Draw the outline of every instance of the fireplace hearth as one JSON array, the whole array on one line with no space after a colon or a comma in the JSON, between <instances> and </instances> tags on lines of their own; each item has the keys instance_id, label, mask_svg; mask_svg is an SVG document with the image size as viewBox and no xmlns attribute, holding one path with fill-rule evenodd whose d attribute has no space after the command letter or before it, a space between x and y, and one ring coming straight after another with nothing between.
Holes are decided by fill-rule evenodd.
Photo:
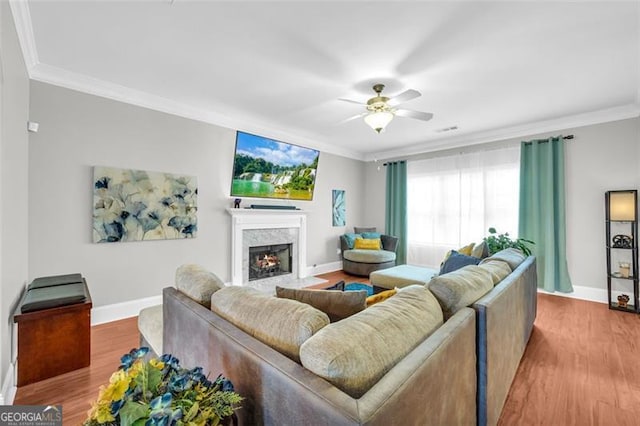
<instances>
[{"instance_id":1,"label":"fireplace hearth","mask_svg":"<svg viewBox=\"0 0 640 426\"><path fill-rule=\"evenodd\" d=\"M266 245L249 247L249 272L248 270L249 281L264 279L292 273L292 254L291 252L292 244L278 244L276 245Z\"/></svg>"}]
</instances>

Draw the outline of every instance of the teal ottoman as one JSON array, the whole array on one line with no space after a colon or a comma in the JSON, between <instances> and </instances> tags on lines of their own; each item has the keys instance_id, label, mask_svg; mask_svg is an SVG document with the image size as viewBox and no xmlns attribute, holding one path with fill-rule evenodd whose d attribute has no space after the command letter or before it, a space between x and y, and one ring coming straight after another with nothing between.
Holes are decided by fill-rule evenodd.
<instances>
[{"instance_id":1,"label":"teal ottoman","mask_svg":"<svg viewBox=\"0 0 640 426\"><path fill-rule=\"evenodd\" d=\"M374 292L391 289L404 287L413 284L426 284L430 281L432 277L438 274L437 270L421 267L409 265L399 265L391 268L375 271L370 274L370 281L374 288Z\"/></svg>"}]
</instances>

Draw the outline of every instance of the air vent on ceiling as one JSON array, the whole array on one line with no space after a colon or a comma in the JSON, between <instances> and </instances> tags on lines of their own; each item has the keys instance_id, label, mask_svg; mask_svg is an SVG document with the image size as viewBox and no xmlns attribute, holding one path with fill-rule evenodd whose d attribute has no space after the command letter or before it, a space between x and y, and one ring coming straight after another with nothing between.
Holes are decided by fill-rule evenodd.
<instances>
[{"instance_id":1,"label":"air vent on ceiling","mask_svg":"<svg viewBox=\"0 0 640 426\"><path fill-rule=\"evenodd\" d=\"M439 133L453 131L453 130L457 130L459 128L456 126L452 126L444 128L434 130Z\"/></svg>"}]
</instances>

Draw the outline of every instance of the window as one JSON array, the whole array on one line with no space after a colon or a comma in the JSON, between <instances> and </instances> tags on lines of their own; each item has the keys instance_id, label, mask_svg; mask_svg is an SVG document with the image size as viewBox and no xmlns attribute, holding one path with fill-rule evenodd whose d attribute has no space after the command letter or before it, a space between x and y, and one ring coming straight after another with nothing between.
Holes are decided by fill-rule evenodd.
<instances>
[{"instance_id":1,"label":"window","mask_svg":"<svg viewBox=\"0 0 640 426\"><path fill-rule=\"evenodd\" d=\"M459 248L472 242L479 242L487 235L488 227L494 227L500 232L508 232L512 236L517 236L518 218L519 166L519 146L408 162L407 178L408 182L408 249L407 260L409 264L421 265L437 268L445 254L449 250Z\"/></svg>"}]
</instances>

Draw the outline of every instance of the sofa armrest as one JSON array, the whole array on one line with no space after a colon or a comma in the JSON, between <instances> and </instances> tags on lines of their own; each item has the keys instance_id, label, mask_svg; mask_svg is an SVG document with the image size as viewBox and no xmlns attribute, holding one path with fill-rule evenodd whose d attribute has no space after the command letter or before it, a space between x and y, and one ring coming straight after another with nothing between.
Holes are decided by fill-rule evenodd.
<instances>
[{"instance_id":1,"label":"sofa armrest","mask_svg":"<svg viewBox=\"0 0 640 426\"><path fill-rule=\"evenodd\" d=\"M508 276L483 297L471 305L477 314L478 398L478 426L493 425L497 423L516 372L532 331L537 309L537 277L535 257L530 256Z\"/></svg>"},{"instance_id":2,"label":"sofa armrest","mask_svg":"<svg viewBox=\"0 0 640 426\"><path fill-rule=\"evenodd\" d=\"M389 251L396 252L399 240L399 238L394 236L385 235L381 235L381 240L383 249Z\"/></svg>"},{"instance_id":3,"label":"sofa armrest","mask_svg":"<svg viewBox=\"0 0 640 426\"><path fill-rule=\"evenodd\" d=\"M358 401L359 411L362 424L375 425L411 424L416 425L476 425L476 382L475 313L470 308L462 308L438 329L397 364L363 396Z\"/></svg>"},{"instance_id":4,"label":"sofa armrest","mask_svg":"<svg viewBox=\"0 0 640 426\"><path fill-rule=\"evenodd\" d=\"M350 249L346 237L343 235L340 236L341 253L345 253L343 252Z\"/></svg>"}]
</instances>

